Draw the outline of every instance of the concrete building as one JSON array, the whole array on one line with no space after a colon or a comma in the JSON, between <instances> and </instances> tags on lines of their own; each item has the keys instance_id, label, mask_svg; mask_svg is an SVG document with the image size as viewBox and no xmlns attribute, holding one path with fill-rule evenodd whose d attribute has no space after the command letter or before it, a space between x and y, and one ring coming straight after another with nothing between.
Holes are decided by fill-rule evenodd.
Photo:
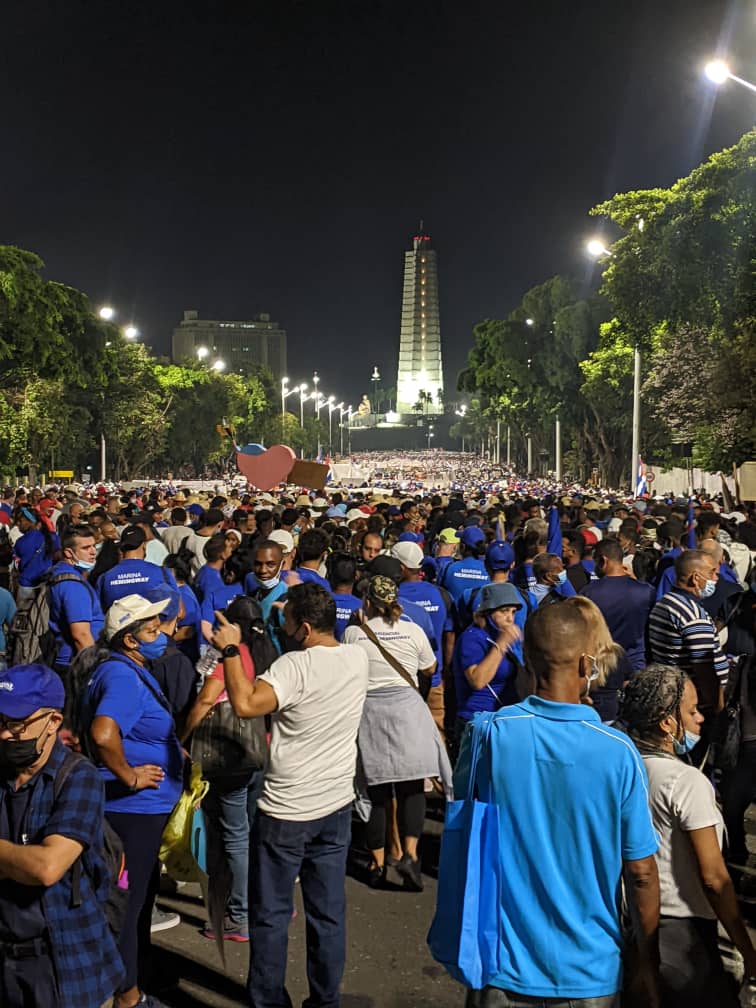
<instances>
[{"instance_id":1,"label":"concrete building","mask_svg":"<svg viewBox=\"0 0 756 1008\"><path fill-rule=\"evenodd\" d=\"M405 253L404 277L397 386L397 413L404 414L418 412L417 404L423 393L430 396L421 412L434 415L443 413L443 376L438 291L437 255L430 245L430 237L424 234L422 221L419 234L413 238L413 249Z\"/></svg>"},{"instance_id":2,"label":"concrete building","mask_svg":"<svg viewBox=\"0 0 756 1008\"><path fill-rule=\"evenodd\" d=\"M245 371L254 365L265 365L279 379L286 374L287 352L287 333L266 314L261 314L248 321L223 321L200 319L196 310L187 310L181 323L174 329L172 339L172 360L177 363L186 358L196 358L199 351L207 350L206 358L211 364L214 359L224 361L226 371Z\"/></svg>"}]
</instances>

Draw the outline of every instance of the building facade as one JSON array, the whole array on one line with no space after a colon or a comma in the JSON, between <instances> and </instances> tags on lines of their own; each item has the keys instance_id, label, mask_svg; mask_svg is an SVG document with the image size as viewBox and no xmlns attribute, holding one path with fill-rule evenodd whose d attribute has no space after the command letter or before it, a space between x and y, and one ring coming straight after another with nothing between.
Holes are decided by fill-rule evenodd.
<instances>
[{"instance_id":1,"label":"building facade","mask_svg":"<svg viewBox=\"0 0 756 1008\"><path fill-rule=\"evenodd\" d=\"M224 321L200 319L197 310L187 310L181 323L174 329L172 339L172 360L177 363L186 358L196 359L198 355L204 357L212 364L214 360L222 360L227 371L244 372L257 365L267 366L278 380L286 374L287 352L287 333L265 313L261 314L248 321Z\"/></svg>"},{"instance_id":2,"label":"building facade","mask_svg":"<svg viewBox=\"0 0 756 1008\"><path fill-rule=\"evenodd\" d=\"M430 237L424 234L421 221L420 233L413 238L413 249L405 253L404 276L397 385L397 413L404 414L421 412L434 415L443 413L443 375L438 290L437 253L431 248Z\"/></svg>"}]
</instances>

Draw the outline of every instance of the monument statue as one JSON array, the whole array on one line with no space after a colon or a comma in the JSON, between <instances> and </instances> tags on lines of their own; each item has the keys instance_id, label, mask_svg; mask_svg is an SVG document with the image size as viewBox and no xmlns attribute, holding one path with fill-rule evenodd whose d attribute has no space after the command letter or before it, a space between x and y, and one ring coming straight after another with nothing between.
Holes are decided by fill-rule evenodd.
<instances>
[{"instance_id":1,"label":"monument statue","mask_svg":"<svg viewBox=\"0 0 756 1008\"><path fill-rule=\"evenodd\" d=\"M368 417L372 412L372 408L370 400L367 394L364 394L360 403L357 409L357 415L360 417Z\"/></svg>"}]
</instances>

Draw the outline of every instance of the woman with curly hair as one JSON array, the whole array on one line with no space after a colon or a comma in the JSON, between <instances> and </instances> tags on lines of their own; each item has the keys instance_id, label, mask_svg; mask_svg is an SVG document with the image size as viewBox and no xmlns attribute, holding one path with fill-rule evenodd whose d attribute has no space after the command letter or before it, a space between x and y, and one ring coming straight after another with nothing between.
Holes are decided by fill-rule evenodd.
<instances>
[{"instance_id":1,"label":"woman with curly hair","mask_svg":"<svg viewBox=\"0 0 756 1008\"><path fill-rule=\"evenodd\" d=\"M745 961L745 976L756 977L756 952L739 913L735 892L721 852L723 824L710 781L685 758L698 740L702 717L697 708L697 692L691 680L675 667L655 663L637 674L622 692L620 716L642 756L648 774L650 808L659 839L657 858L661 894L660 939L660 970L663 1004L668 1008L734 1008L738 1004L734 984L724 969L717 946L717 921L720 921Z\"/></svg>"}]
</instances>

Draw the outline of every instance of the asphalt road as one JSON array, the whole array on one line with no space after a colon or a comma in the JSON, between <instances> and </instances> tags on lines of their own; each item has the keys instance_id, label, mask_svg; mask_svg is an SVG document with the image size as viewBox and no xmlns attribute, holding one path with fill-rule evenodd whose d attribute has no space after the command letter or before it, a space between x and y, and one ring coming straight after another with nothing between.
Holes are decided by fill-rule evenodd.
<instances>
[{"instance_id":1,"label":"asphalt road","mask_svg":"<svg viewBox=\"0 0 756 1008\"><path fill-rule=\"evenodd\" d=\"M439 821L427 821L428 835L423 842L423 861L425 869L425 891L419 894L406 892L397 887L371 891L362 881L361 868L364 862L358 851L351 860L347 883L347 960L342 989L342 1008L461 1008L466 994L431 958L425 939L435 906ZM181 913L181 925L153 936L160 975L167 978L174 972L181 978L177 987L159 993L160 999L173 1008L230 1008L246 1004L244 987L248 957L248 945L225 942L226 968L221 964L215 943L200 936L205 917L199 886L186 885L173 896L163 895L158 900L163 907ZM290 923L287 985L294 1005L300 1004L307 995L305 960L305 926L300 889L295 886L295 905L299 915Z\"/></svg>"},{"instance_id":2,"label":"asphalt road","mask_svg":"<svg viewBox=\"0 0 756 1008\"><path fill-rule=\"evenodd\" d=\"M438 852L442 812L438 805L430 809L422 849L426 891L418 895L395 887L371 891L361 879L365 856L353 850L347 881L347 960L342 989L342 1008L462 1008L466 993L431 958L425 940L435 905ZM246 1005L244 985L247 969L248 945L225 942L226 965L224 970L214 943L199 934L206 919L199 886L187 885L172 896L162 895L159 900L162 906L179 912L183 921L177 927L155 935L156 963L160 976L168 980L173 973L179 978L179 984L161 992L159 996L170 1008L235 1008ZM305 923L300 890L296 886L295 903L299 916L290 923L287 985L295 1007L307 996L305 964ZM739 976L743 967L720 927L720 946L726 967ZM751 806L747 819L752 866L756 869L756 806ZM756 919L756 874L750 887L754 900L748 920L752 925ZM756 928L750 927L751 938L756 942ZM359 825L355 826L355 840L359 841Z\"/></svg>"}]
</instances>

